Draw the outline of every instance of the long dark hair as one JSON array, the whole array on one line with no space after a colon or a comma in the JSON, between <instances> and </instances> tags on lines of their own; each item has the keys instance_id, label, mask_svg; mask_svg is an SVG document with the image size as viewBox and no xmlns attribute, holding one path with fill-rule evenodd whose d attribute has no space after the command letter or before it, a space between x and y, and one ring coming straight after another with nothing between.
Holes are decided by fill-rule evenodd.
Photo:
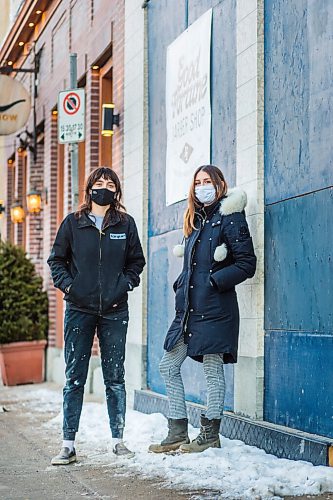
<instances>
[{"instance_id":1,"label":"long dark hair","mask_svg":"<svg viewBox=\"0 0 333 500\"><path fill-rule=\"evenodd\" d=\"M115 203L111 204L105 215L104 220L107 224L118 217L123 220L126 216L126 210L124 206L121 202L122 192L119 178L115 171L108 167L99 167L92 171L86 180L84 190L84 200L74 215L78 218L84 214L89 214L92 209L92 200L90 191L95 183L102 177L105 179L110 180L114 183L116 188L115 197Z\"/></svg>"},{"instance_id":2,"label":"long dark hair","mask_svg":"<svg viewBox=\"0 0 333 500\"><path fill-rule=\"evenodd\" d=\"M216 193L216 199L219 199L226 195L227 191L227 184L223 174L219 168L213 165L205 165L198 167L193 176L192 182L190 188L188 198L188 204L187 209L184 215L184 221L183 230L185 237L189 236L195 228L194 222L196 209L197 209L203 206L197 199L195 195L195 181L197 174L201 171L206 172L210 177Z\"/></svg>"}]
</instances>

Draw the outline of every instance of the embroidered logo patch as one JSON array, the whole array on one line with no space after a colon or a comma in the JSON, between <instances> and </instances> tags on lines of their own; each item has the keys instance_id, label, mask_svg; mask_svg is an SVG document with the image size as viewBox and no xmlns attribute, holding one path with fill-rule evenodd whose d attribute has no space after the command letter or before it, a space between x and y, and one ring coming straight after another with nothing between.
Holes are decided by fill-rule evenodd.
<instances>
[{"instance_id":1,"label":"embroidered logo patch","mask_svg":"<svg viewBox=\"0 0 333 500\"><path fill-rule=\"evenodd\" d=\"M110 239L115 240L121 240L119 239L123 240L126 239L126 233L110 233Z\"/></svg>"},{"instance_id":2,"label":"embroidered logo patch","mask_svg":"<svg viewBox=\"0 0 333 500\"><path fill-rule=\"evenodd\" d=\"M248 226L241 226L239 230L239 235L245 237L250 235L249 231L247 227Z\"/></svg>"}]
</instances>

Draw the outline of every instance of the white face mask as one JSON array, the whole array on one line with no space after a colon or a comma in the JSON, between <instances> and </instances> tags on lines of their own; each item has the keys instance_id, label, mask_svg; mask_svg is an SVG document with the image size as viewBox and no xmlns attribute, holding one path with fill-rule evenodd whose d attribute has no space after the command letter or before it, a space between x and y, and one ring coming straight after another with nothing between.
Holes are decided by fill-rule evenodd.
<instances>
[{"instance_id":1,"label":"white face mask","mask_svg":"<svg viewBox=\"0 0 333 500\"><path fill-rule=\"evenodd\" d=\"M213 202L216 198L216 192L214 186L210 185L205 185L203 186L196 186L195 189L195 195L198 200L202 203L205 204L209 204Z\"/></svg>"}]
</instances>

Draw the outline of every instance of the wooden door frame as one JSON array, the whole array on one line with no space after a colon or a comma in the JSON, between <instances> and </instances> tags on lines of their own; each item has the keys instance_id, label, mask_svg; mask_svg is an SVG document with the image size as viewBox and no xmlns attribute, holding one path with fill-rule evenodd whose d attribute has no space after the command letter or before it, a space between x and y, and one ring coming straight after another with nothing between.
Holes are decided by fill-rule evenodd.
<instances>
[{"instance_id":1,"label":"wooden door frame","mask_svg":"<svg viewBox=\"0 0 333 500\"><path fill-rule=\"evenodd\" d=\"M103 80L107 78L108 73L112 73L113 67L113 61L112 57L99 69L99 131L103 130L102 129L102 115L103 93ZM111 150L110 155L110 166L112 169L112 137L109 138L103 138L100 131L99 138L99 165L106 164L103 160L103 155L105 144L106 139L110 142L110 146ZM112 75L110 79L111 81L111 102L113 98L113 78Z\"/></svg>"}]
</instances>

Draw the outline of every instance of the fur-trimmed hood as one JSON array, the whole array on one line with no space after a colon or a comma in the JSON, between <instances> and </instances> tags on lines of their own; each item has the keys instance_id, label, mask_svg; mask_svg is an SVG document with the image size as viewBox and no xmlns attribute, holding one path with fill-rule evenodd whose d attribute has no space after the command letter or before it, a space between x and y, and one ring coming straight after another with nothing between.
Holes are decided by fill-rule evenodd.
<instances>
[{"instance_id":1,"label":"fur-trimmed hood","mask_svg":"<svg viewBox=\"0 0 333 500\"><path fill-rule=\"evenodd\" d=\"M221 215L230 215L237 212L242 212L245 208L247 204L247 195L245 191L239 188L233 188L229 189L225 197L221 200L220 205L219 211Z\"/></svg>"},{"instance_id":2,"label":"fur-trimmed hood","mask_svg":"<svg viewBox=\"0 0 333 500\"><path fill-rule=\"evenodd\" d=\"M239 188L235 187L228 190L226 196L221 200L219 209L219 213L224 216L232 214L238 212L243 212L247 204L247 195L245 191ZM226 258L227 254L227 248L224 243L216 248L214 254L214 261L222 261ZM185 244L177 244L173 249L173 254L178 257L184 257Z\"/></svg>"}]
</instances>

